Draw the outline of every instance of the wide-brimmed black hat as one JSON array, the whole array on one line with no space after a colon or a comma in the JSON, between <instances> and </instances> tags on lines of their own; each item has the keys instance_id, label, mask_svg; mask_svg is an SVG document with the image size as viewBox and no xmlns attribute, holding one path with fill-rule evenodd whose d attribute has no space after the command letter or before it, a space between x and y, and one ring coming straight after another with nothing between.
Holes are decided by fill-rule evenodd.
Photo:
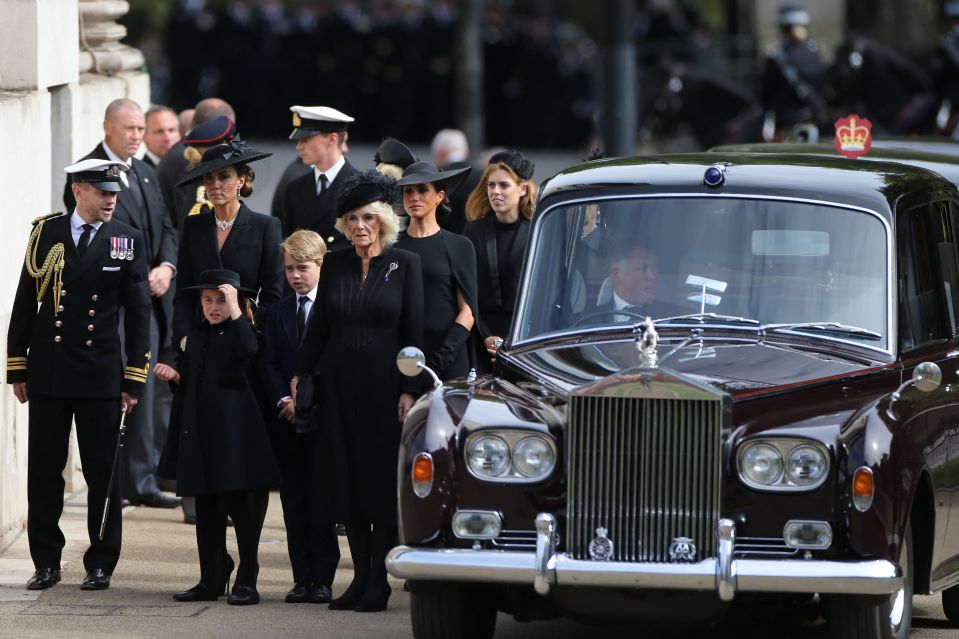
<instances>
[{"instance_id":1,"label":"wide-brimmed black hat","mask_svg":"<svg viewBox=\"0 0 959 639\"><path fill-rule=\"evenodd\" d=\"M403 175L397 182L398 186L433 183L437 191L444 191L447 197L453 192L464 182L472 168L468 166L463 168L441 171L434 164L424 161L419 161L410 165L404 170Z\"/></svg>"},{"instance_id":2,"label":"wide-brimmed black hat","mask_svg":"<svg viewBox=\"0 0 959 639\"><path fill-rule=\"evenodd\" d=\"M178 183L178 187L199 181L205 175L229 166L240 164L248 164L272 156L272 152L263 152L254 150L242 142L235 139L226 144L220 144L207 149L203 154L201 162L191 169L185 178Z\"/></svg>"},{"instance_id":3,"label":"wide-brimmed black hat","mask_svg":"<svg viewBox=\"0 0 959 639\"><path fill-rule=\"evenodd\" d=\"M389 164L398 166L404 169L418 161L417 158L407 146L398 140L388 137L382 141L374 155L374 164Z\"/></svg>"},{"instance_id":4,"label":"wide-brimmed black hat","mask_svg":"<svg viewBox=\"0 0 959 639\"><path fill-rule=\"evenodd\" d=\"M185 287L181 290L216 290L221 284L230 284L240 292L251 296L256 291L242 286L239 274L234 271L227 269L208 269L201 272L197 283L191 286Z\"/></svg>"},{"instance_id":5,"label":"wide-brimmed black hat","mask_svg":"<svg viewBox=\"0 0 959 639\"><path fill-rule=\"evenodd\" d=\"M505 164L511 168L522 180L528 180L533 176L535 164L519 151L515 150L505 150L494 154L489 159L488 164L491 165L499 163Z\"/></svg>"},{"instance_id":6,"label":"wide-brimmed black hat","mask_svg":"<svg viewBox=\"0 0 959 639\"><path fill-rule=\"evenodd\" d=\"M335 202L334 209L336 217L340 217L351 211L362 207L373 202L380 201L392 206L397 197L397 181L374 170L370 169L350 176L346 181Z\"/></svg>"}]
</instances>

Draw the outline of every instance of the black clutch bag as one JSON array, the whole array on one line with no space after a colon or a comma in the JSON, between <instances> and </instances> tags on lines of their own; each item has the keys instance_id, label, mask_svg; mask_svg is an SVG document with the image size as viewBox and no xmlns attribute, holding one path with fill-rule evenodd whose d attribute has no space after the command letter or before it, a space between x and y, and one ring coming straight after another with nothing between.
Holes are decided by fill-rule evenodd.
<instances>
[{"instance_id":1,"label":"black clutch bag","mask_svg":"<svg viewBox=\"0 0 959 639\"><path fill-rule=\"evenodd\" d=\"M297 395L293 425L295 432L299 434L311 432L317 428L317 405L318 375L312 374L301 378L297 385Z\"/></svg>"}]
</instances>

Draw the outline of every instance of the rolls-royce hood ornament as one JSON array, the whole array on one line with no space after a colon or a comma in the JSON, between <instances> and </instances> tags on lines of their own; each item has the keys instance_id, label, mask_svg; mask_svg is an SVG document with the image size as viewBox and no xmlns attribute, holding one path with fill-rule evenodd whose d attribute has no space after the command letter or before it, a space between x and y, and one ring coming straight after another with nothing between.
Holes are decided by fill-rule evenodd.
<instances>
[{"instance_id":1,"label":"rolls-royce hood ornament","mask_svg":"<svg viewBox=\"0 0 959 639\"><path fill-rule=\"evenodd\" d=\"M634 334L636 341L636 347L639 354L639 365L643 368L654 368L658 367L658 355L657 350L659 337L655 329L655 324L651 317L647 317L643 322L636 325L634 329Z\"/></svg>"}]
</instances>

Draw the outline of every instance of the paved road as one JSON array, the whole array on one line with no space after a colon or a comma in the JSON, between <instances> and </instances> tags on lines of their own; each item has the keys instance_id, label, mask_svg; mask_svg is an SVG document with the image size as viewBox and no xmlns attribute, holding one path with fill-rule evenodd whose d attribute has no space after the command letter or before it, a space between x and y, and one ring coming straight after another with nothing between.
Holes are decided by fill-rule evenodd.
<instances>
[{"instance_id":1,"label":"paved road","mask_svg":"<svg viewBox=\"0 0 959 639\"><path fill-rule=\"evenodd\" d=\"M325 606L284 604L282 598L291 583L278 496L273 494L261 545L259 589L263 600L260 605L243 608L228 606L223 599L214 603L178 604L169 595L196 582L197 570L193 528L182 523L179 511L138 508L125 509L123 554L111 589L101 592L82 592L77 587L83 575L81 556L85 543L83 495L68 503L62 524L68 540L62 584L42 593L25 591L22 586L32 571L25 535L0 555L0 637L28 638L67 637L83 638L120 637L126 638L225 637L232 639L275 637L310 637L362 639L410 638L409 598L396 581L388 612L373 614L329 611ZM819 639L829 635L821 622L807 622L806 627L798 627L798 614L788 611L754 609L738 612L738 623L728 623L718 628L648 629L636 624L626 627L592 627L565 620L520 624L504 614L498 617L497 639L600 639L624 637L688 638L711 637L807 639ZM937 597L919 598L913 639L942 639L959 637L959 631L946 626ZM344 557L333 588L341 593L352 577L349 554L343 542ZM797 625L784 631L783 620Z\"/></svg>"}]
</instances>

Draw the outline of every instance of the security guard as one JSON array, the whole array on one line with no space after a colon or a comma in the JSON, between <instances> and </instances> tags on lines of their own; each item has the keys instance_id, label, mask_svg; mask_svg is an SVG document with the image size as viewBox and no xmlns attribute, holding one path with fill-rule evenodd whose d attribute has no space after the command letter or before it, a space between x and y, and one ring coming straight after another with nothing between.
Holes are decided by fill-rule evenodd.
<instances>
[{"instance_id":1,"label":"security guard","mask_svg":"<svg viewBox=\"0 0 959 639\"><path fill-rule=\"evenodd\" d=\"M150 302L147 279L147 263L140 232L112 217L119 191L125 189L123 162L89 158L66 168L77 205L71 215L55 213L34 219L10 320L8 335L7 380L21 404L29 401L28 497L28 540L36 571L26 587L34 591L51 587L60 580L60 559L65 540L58 523L63 507L63 470L66 464L71 423L75 420L84 477L89 487L88 530L91 544L84 556L86 575L80 587L85 590L107 589L121 548L120 481L113 481L106 528L102 541L97 538L114 460L121 411L131 411L144 388L150 363L149 340ZM118 333L119 308L124 307L125 359L122 355Z\"/></svg>"},{"instance_id":2,"label":"security guard","mask_svg":"<svg viewBox=\"0 0 959 639\"><path fill-rule=\"evenodd\" d=\"M331 252L349 247L349 242L334 226L337 218L334 212L335 199L349 177L358 172L343 155L348 149L348 124L354 122L353 118L333 108L322 106L310 107L292 106L294 129L289 138L296 141L297 152L304 165L312 165L313 170L289 182L286 187L283 206L283 236L287 237L298 229L312 230L321 235Z\"/></svg>"},{"instance_id":3,"label":"security guard","mask_svg":"<svg viewBox=\"0 0 959 639\"><path fill-rule=\"evenodd\" d=\"M788 3L780 6L777 13L777 24L781 38L781 46L767 56L762 79L762 104L766 114L762 137L768 141L772 140L776 131L783 131L798 123L808 122L817 123L825 117L825 105L821 93L825 71L817 44L809 38L810 15L801 5Z\"/></svg>"}]
</instances>

